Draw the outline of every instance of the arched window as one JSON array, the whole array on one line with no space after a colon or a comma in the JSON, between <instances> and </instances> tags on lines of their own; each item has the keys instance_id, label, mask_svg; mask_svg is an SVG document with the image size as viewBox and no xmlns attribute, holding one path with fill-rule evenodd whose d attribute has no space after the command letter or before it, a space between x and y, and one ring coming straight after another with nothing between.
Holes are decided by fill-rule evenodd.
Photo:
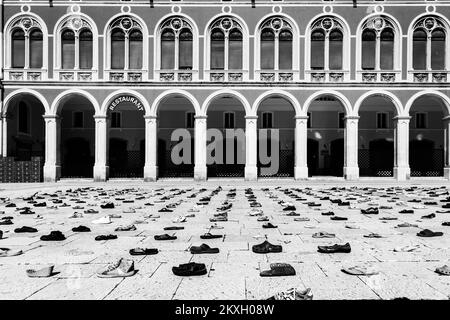
<instances>
[{"instance_id":1,"label":"arched window","mask_svg":"<svg viewBox=\"0 0 450 320\"><path fill-rule=\"evenodd\" d=\"M24 68L25 64L25 34L23 30L21 29L17 29L13 31L12 36L12 47L11 45L12 50L11 54L12 60L12 67L15 68Z\"/></svg>"},{"instance_id":2,"label":"arched window","mask_svg":"<svg viewBox=\"0 0 450 320\"><path fill-rule=\"evenodd\" d=\"M92 69L93 63L93 39L92 28L88 21L79 17L68 17L61 27L61 60L60 65L62 69Z\"/></svg>"},{"instance_id":3,"label":"arched window","mask_svg":"<svg viewBox=\"0 0 450 320\"><path fill-rule=\"evenodd\" d=\"M210 37L210 69L215 70L241 70L243 67L243 35L242 26L234 19L230 17L222 17L214 22L211 26Z\"/></svg>"},{"instance_id":4,"label":"arched window","mask_svg":"<svg viewBox=\"0 0 450 320\"><path fill-rule=\"evenodd\" d=\"M414 26L413 37L413 69L418 70L447 70L446 59L447 53L445 49L446 47L446 42L447 30L446 25L439 17L433 16L426 16L417 21Z\"/></svg>"},{"instance_id":5,"label":"arched window","mask_svg":"<svg viewBox=\"0 0 450 320\"><path fill-rule=\"evenodd\" d=\"M396 38L395 28L393 24L388 18L377 16L369 19L363 25L361 37L361 70L394 70L394 49Z\"/></svg>"},{"instance_id":6,"label":"arched window","mask_svg":"<svg viewBox=\"0 0 450 320\"><path fill-rule=\"evenodd\" d=\"M284 19L280 17L274 17L268 19L262 23L260 35L260 66L262 70L288 70L292 69L293 45L293 34L292 25Z\"/></svg>"},{"instance_id":7,"label":"arched window","mask_svg":"<svg viewBox=\"0 0 450 320\"><path fill-rule=\"evenodd\" d=\"M113 21L110 27L110 39L111 43L110 58L110 63L111 69L142 69L143 65L143 49L144 51L143 42L143 29L139 22L130 17L119 17Z\"/></svg>"},{"instance_id":8,"label":"arched window","mask_svg":"<svg viewBox=\"0 0 450 320\"><path fill-rule=\"evenodd\" d=\"M71 30L66 30L62 33L61 37L62 49L62 68L65 69L73 69L75 66L75 33Z\"/></svg>"},{"instance_id":9,"label":"arched window","mask_svg":"<svg viewBox=\"0 0 450 320\"><path fill-rule=\"evenodd\" d=\"M161 69L184 70L191 70L193 67L193 37L192 26L186 20L181 17L173 17L163 22L160 29L161 39L160 56L161 54Z\"/></svg>"},{"instance_id":10,"label":"arched window","mask_svg":"<svg viewBox=\"0 0 450 320\"><path fill-rule=\"evenodd\" d=\"M40 25L33 17L24 17L15 21L12 26L11 39L11 68L42 68L43 64L43 33Z\"/></svg>"},{"instance_id":11,"label":"arched window","mask_svg":"<svg viewBox=\"0 0 450 320\"><path fill-rule=\"evenodd\" d=\"M333 17L323 17L313 22L311 30L311 47L310 58L311 56L310 64L312 70L342 70L343 66L343 40L344 30L342 25L338 20Z\"/></svg>"}]
</instances>

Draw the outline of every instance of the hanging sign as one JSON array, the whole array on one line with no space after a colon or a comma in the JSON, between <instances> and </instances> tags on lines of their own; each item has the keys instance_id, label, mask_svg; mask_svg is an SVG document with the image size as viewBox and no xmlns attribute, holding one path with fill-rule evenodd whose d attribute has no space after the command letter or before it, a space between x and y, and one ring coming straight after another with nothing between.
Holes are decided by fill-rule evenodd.
<instances>
[{"instance_id":1,"label":"hanging sign","mask_svg":"<svg viewBox=\"0 0 450 320\"><path fill-rule=\"evenodd\" d=\"M133 104L138 110L143 111L144 111L144 107L141 101L135 97L130 95L124 95L118 97L111 102L108 108L112 111L119 105L127 102Z\"/></svg>"}]
</instances>

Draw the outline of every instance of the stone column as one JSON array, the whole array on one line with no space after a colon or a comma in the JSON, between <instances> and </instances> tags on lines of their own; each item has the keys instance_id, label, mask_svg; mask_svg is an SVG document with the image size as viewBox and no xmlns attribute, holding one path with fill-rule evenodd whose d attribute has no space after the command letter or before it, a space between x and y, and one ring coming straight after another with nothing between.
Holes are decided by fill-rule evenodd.
<instances>
[{"instance_id":1,"label":"stone column","mask_svg":"<svg viewBox=\"0 0 450 320\"><path fill-rule=\"evenodd\" d=\"M95 123L95 153L94 176L94 181L99 182L103 182L107 180L109 175L108 156L109 141L108 140L108 120L106 115L94 115Z\"/></svg>"},{"instance_id":2,"label":"stone column","mask_svg":"<svg viewBox=\"0 0 450 320\"><path fill-rule=\"evenodd\" d=\"M400 181L408 180L410 178L409 155L409 123L411 117L407 116L398 116L394 118L396 124L395 133L395 142L394 146L395 150L394 173L395 178Z\"/></svg>"},{"instance_id":3,"label":"stone column","mask_svg":"<svg viewBox=\"0 0 450 320\"><path fill-rule=\"evenodd\" d=\"M246 121L245 138L246 136L245 147L246 153L245 176L245 180L250 181L255 181L258 179L257 156L258 133L257 128L257 122L258 116L245 116Z\"/></svg>"},{"instance_id":4,"label":"stone column","mask_svg":"<svg viewBox=\"0 0 450 320\"><path fill-rule=\"evenodd\" d=\"M307 126L308 116L303 115L301 116L295 116L295 124L296 122L295 131L295 162L294 177L296 180L303 179L308 179L307 152Z\"/></svg>"},{"instance_id":5,"label":"stone column","mask_svg":"<svg viewBox=\"0 0 450 320\"><path fill-rule=\"evenodd\" d=\"M156 116L145 116L145 156L144 177L144 181L148 182L151 181L156 181L158 177L157 154L158 150L157 145L158 144L157 133L158 125Z\"/></svg>"},{"instance_id":6,"label":"stone column","mask_svg":"<svg viewBox=\"0 0 450 320\"><path fill-rule=\"evenodd\" d=\"M8 124L7 115L4 116L2 116L2 141L0 142L1 144L2 152L2 156L6 157L7 155L7 132L8 134L7 127Z\"/></svg>"},{"instance_id":7,"label":"stone column","mask_svg":"<svg viewBox=\"0 0 450 320\"><path fill-rule=\"evenodd\" d=\"M447 116L443 118L444 133L444 161L444 178L450 180L450 116Z\"/></svg>"},{"instance_id":8,"label":"stone column","mask_svg":"<svg viewBox=\"0 0 450 320\"><path fill-rule=\"evenodd\" d=\"M207 177L207 116L195 116L195 152L194 181L206 181Z\"/></svg>"},{"instance_id":9,"label":"stone column","mask_svg":"<svg viewBox=\"0 0 450 320\"><path fill-rule=\"evenodd\" d=\"M344 178L348 180L359 180L358 151L358 126L359 116L347 116L345 119L346 123L344 141L345 148L344 159Z\"/></svg>"},{"instance_id":10,"label":"stone column","mask_svg":"<svg viewBox=\"0 0 450 320\"><path fill-rule=\"evenodd\" d=\"M3 149L3 119L4 119L1 113L0 114L0 157L2 157L4 156ZM0 109L0 111L1 110L3 109ZM1 107L1 103L0 106Z\"/></svg>"},{"instance_id":11,"label":"stone column","mask_svg":"<svg viewBox=\"0 0 450 320\"><path fill-rule=\"evenodd\" d=\"M60 120L59 116L55 115L44 115L45 125L45 153L44 176L44 182L56 182L60 177L61 168L60 163Z\"/></svg>"}]
</instances>

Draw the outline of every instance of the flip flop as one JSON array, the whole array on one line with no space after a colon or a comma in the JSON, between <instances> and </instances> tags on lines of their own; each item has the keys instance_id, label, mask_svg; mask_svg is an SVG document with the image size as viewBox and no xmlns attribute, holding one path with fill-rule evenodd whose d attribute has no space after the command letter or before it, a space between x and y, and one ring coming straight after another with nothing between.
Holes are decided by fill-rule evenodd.
<instances>
[{"instance_id":1,"label":"flip flop","mask_svg":"<svg viewBox=\"0 0 450 320\"><path fill-rule=\"evenodd\" d=\"M268 298L267 300L311 300L313 299L313 295L310 288L308 288L305 290L299 290L295 288L290 288L288 290L276 293L276 294Z\"/></svg>"},{"instance_id":2,"label":"flip flop","mask_svg":"<svg viewBox=\"0 0 450 320\"><path fill-rule=\"evenodd\" d=\"M326 232L317 232L312 235L313 238L335 238L335 234L333 234Z\"/></svg>"},{"instance_id":3,"label":"flip flop","mask_svg":"<svg viewBox=\"0 0 450 320\"><path fill-rule=\"evenodd\" d=\"M417 236L424 237L434 237L441 236L444 234L441 232L434 232L428 229L424 229L417 233Z\"/></svg>"},{"instance_id":4,"label":"flip flop","mask_svg":"<svg viewBox=\"0 0 450 320\"><path fill-rule=\"evenodd\" d=\"M155 235L154 238L156 240L162 241L163 240L174 240L178 238L175 236L171 236L167 234L163 234L161 235Z\"/></svg>"},{"instance_id":5,"label":"flip flop","mask_svg":"<svg viewBox=\"0 0 450 320\"><path fill-rule=\"evenodd\" d=\"M285 276L292 276L296 275L295 269L289 264L285 263L271 263L270 266L270 270L264 270L260 272L260 276L263 277Z\"/></svg>"}]
</instances>

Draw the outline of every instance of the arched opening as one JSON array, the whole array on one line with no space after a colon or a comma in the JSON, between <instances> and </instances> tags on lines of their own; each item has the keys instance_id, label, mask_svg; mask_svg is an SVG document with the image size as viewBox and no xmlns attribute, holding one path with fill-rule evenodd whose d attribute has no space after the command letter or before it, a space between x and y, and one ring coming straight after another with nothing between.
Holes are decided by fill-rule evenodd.
<instances>
[{"instance_id":1,"label":"arched opening","mask_svg":"<svg viewBox=\"0 0 450 320\"><path fill-rule=\"evenodd\" d=\"M358 164L360 172L360 176L385 177L392 177L394 164L394 145L395 123L393 119L397 114L395 106L391 100L385 97L379 96L370 96L362 102L359 110L358 143Z\"/></svg>"},{"instance_id":2,"label":"arched opening","mask_svg":"<svg viewBox=\"0 0 450 320\"><path fill-rule=\"evenodd\" d=\"M411 174L412 177L428 177L443 176L443 172L445 155L445 132L443 119L447 114L447 108L441 98L429 95L424 95L415 100L411 107L409 113L411 117L410 122L410 132L409 159Z\"/></svg>"},{"instance_id":3,"label":"arched opening","mask_svg":"<svg viewBox=\"0 0 450 320\"><path fill-rule=\"evenodd\" d=\"M344 156L345 109L341 102L331 95L325 95L318 98L312 102L308 109L308 132L307 159L309 176L343 176Z\"/></svg>"},{"instance_id":4,"label":"arched opening","mask_svg":"<svg viewBox=\"0 0 450 320\"><path fill-rule=\"evenodd\" d=\"M163 100L158 107L158 167L159 177L165 178L176 177L194 177L194 146L195 110L191 102L186 98L182 96L170 96Z\"/></svg>"},{"instance_id":5,"label":"arched opening","mask_svg":"<svg viewBox=\"0 0 450 320\"><path fill-rule=\"evenodd\" d=\"M108 126L109 148L109 174L110 178L134 178L143 177L143 170L145 163L145 131L144 110L143 103L136 97L125 94L112 99L108 107Z\"/></svg>"},{"instance_id":6,"label":"arched opening","mask_svg":"<svg viewBox=\"0 0 450 320\"><path fill-rule=\"evenodd\" d=\"M5 107L7 107L6 118L4 118L7 127L6 156L8 161L12 161L5 170L10 170L7 168L13 166L17 169L11 170L10 182L19 182L42 181L42 172L45 160L45 123L43 117L45 113L45 109L42 103L34 95L23 93L12 98ZM15 164L21 167L16 168Z\"/></svg>"},{"instance_id":7,"label":"arched opening","mask_svg":"<svg viewBox=\"0 0 450 320\"><path fill-rule=\"evenodd\" d=\"M294 149L295 141L295 110L291 103L284 98L275 96L266 99L259 105L257 114L258 116L258 177L294 177L295 155Z\"/></svg>"},{"instance_id":8,"label":"arched opening","mask_svg":"<svg viewBox=\"0 0 450 320\"><path fill-rule=\"evenodd\" d=\"M61 118L61 133L59 150L61 162L61 178L93 178L93 168L95 160L95 122L93 117L95 113L94 105L85 97L80 95L70 95L61 101L58 108L58 113Z\"/></svg>"},{"instance_id":9,"label":"arched opening","mask_svg":"<svg viewBox=\"0 0 450 320\"><path fill-rule=\"evenodd\" d=\"M245 147L245 112L244 107L238 99L232 96L223 96L212 101L207 112L208 119L207 120L208 131L207 140L207 159L208 177L244 177L246 156Z\"/></svg>"}]
</instances>

